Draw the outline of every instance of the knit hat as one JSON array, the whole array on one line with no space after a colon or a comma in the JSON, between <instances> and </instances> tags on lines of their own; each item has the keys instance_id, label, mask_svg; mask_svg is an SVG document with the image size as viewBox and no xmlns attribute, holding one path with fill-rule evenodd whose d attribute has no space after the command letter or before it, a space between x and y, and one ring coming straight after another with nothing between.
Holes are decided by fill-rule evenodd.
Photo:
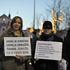
<instances>
[{"instance_id":1,"label":"knit hat","mask_svg":"<svg viewBox=\"0 0 70 70\"><path fill-rule=\"evenodd\" d=\"M44 21L43 25L43 29L52 29L52 23L49 21Z\"/></svg>"}]
</instances>

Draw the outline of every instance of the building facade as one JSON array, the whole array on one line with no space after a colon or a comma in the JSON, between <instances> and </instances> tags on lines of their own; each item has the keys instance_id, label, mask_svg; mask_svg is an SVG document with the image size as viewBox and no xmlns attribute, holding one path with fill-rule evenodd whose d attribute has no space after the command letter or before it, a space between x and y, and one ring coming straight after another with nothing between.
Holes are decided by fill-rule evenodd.
<instances>
[{"instance_id":1,"label":"building facade","mask_svg":"<svg viewBox=\"0 0 70 70\"><path fill-rule=\"evenodd\" d=\"M0 16L0 35L8 29L11 21L11 17L10 14L8 16L4 14Z\"/></svg>"}]
</instances>

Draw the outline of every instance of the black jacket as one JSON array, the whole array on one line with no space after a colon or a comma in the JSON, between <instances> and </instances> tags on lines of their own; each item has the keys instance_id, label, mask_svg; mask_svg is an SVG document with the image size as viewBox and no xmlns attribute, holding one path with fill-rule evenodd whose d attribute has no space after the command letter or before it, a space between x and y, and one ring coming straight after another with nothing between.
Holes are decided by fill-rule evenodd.
<instances>
[{"instance_id":1,"label":"black jacket","mask_svg":"<svg viewBox=\"0 0 70 70\"><path fill-rule=\"evenodd\" d=\"M59 37L52 33L50 34L46 34L42 33L42 34L39 39L39 40L48 41L54 41L59 42L63 42L63 40Z\"/></svg>"},{"instance_id":2,"label":"black jacket","mask_svg":"<svg viewBox=\"0 0 70 70\"><path fill-rule=\"evenodd\" d=\"M49 59L45 60L46 59L42 60L44 59L40 59L36 62L35 67L36 65L35 69L36 68L35 70L58 70L58 61L54 60L47 60ZM53 33L49 34L42 33L42 34L39 39L41 41L52 41L59 42L63 42L63 40L59 37L54 34Z\"/></svg>"},{"instance_id":3,"label":"black jacket","mask_svg":"<svg viewBox=\"0 0 70 70\"><path fill-rule=\"evenodd\" d=\"M64 46L63 51L63 56L69 63L70 61L70 29L69 29L65 38L64 39L63 48Z\"/></svg>"}]
</instances>

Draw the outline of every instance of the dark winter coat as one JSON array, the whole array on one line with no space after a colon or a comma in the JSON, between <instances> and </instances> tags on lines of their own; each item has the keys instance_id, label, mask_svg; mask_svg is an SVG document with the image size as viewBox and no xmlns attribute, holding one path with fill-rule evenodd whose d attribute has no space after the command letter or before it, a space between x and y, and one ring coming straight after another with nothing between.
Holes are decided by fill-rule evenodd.
<instances>
[{"instance_id":1,"label":"dark winter coat","mask_svg":"<svg viewBox=\"0 0 70 70\"><path fill-rule=\"evenodd\" d=\"M63 51L63 56L69 63L70 61L70 29L69 29L65 38L64 39L63 48L64 46Z\"/></svg>"},{"instance_id":2,"label":"dark winter coat","mask_svg":"<svg viewBox=\"0 0 70 70\"><path fill-rule=\"evenodd\" d=\"M34 70L58 70L58 61L52 60L45 60L41 59L37 61L35 67L36 69ZM52 34L52 33L48 35L43 33L42 34L39 39L39 40L44 41L50 41L63 42L63 40L55 35L56 34Z\"/></svg>"}]
</instances>

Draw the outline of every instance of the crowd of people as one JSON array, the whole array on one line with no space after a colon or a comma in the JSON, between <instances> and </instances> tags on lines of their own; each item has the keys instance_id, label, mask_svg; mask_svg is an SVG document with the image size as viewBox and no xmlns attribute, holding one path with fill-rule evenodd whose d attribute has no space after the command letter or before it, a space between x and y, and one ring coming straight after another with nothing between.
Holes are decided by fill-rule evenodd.
<instances>
[{"instance_id":1,"label":"crowd of people","mask_svg":"<svg viewBox=\"0 0 70 70\"><path fill-rule=\"evenodd\" d=\"M32 32L32 37L30 38L31 44L31 54L33 55L29 56L18 56L20 55L12 56L5 56L4 49L4 37L27 37L22 29L23 23L23 21L21 17L17 16L15 16L12 20L10 26L8 30L3 33L0 37L0 70L29 70L29 65L31 65L32 69L33 70L56 70L60 69L57 67L59 67L59 63L60 61L53 60L43 59L38 59L38 60L34 58L35 53L36 43L38 41L46 41L61 42L63 44L62 47L62 59L65 59L67 62L67 70L70 70L70 50L69 52L70 48L69 49L70 45L70 42L69 44L70 40L70 36L69 38L70 33L70 29L68 32L65 38L64 37L64 41L63 39L59 37L55 34L52 32L52 25L51 21L44 21L43 24L43 28L42 26L43 30L43 31L40 36L37 37L35 29L33 33Z\"/></svg>"}]
</instances>

